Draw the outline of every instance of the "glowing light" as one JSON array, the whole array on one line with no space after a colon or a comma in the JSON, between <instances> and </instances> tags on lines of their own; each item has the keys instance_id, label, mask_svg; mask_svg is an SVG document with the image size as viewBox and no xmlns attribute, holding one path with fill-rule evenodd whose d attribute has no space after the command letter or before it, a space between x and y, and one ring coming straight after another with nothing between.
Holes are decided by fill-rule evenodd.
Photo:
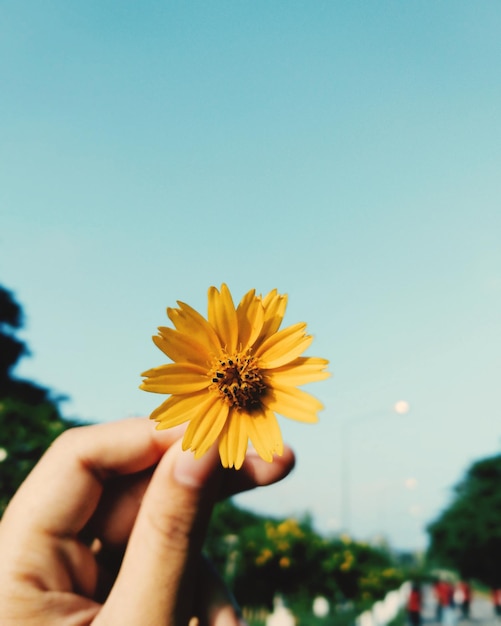
<instances>
[{"instance_id":1,"label":"glowing light","mask_svg":"<svg viewBox=\"0 0 501 626\"><path fill-rule=\"evenodd\" d=\"M394 408L394 409L396 413L401 415L406 414L410 411L410 406L408 402L404 400L400 400L395 403Z\"/></svg>"},{"instance_id":2,"label":"glowing light","mask_svg":"<svg viewBox=\"0 0 501 626\"><path fill-rule=\"evenodd\" d=\"M413 477L408 477L404 482L405 487L410 490L414 489L417 487L418 483L417 479Z\"/></svg>"}]
</instances>

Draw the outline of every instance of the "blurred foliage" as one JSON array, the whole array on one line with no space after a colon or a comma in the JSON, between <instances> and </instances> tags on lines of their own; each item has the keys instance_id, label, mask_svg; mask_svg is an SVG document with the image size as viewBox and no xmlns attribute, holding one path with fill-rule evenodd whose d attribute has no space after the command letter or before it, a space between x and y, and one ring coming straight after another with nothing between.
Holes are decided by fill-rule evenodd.
<instances>
[{"instance_id":1,"label":"blurred foliage","mask_svg":"<svg viewBox=\"0 0 501 626\"><path fill-rule=\"evenodd\" d=\"M499 522L501 514L501 454L475 462L470 468L462 481L455 487L453 500L449 507L427 528L430 538L428 557L431 565L453 568L458 571L461 578L473 578L490 587L501 587L501 526Z\"/></svg>"},{"instance_id":2,"label":"blurred foliage","mask_svg":"<svg viewBox=\"0 0 501 626\"><path fill-rule=\"evenodd\" d=\"M307 515L302 519L277 519L261 516L242 510L229 500L217 505L208 533L205 549L232 588L239 602L244 606L272 608L273 598L278 594L287 599L288 605L297 612L307 607L311 610L311 599L318 595L323 595L332 603L345 607L355 602L359 606L368 606L402 584L405 575L388 549L354 541L346 536L324 538L313 529L311 520Z\"/></svg>"},{"instance_id":3,"label":"blurred foliage","mask_svg":"<svg viewBox=\"0 0 501 626\"><path fill-rule=\"evenodd\" d=\"M15 336L23 326L23 311L11 292L0 286L0 478L0 517L8 502L26 476L54 438L74 423L64 420L60 413L59 404L63 398L53 396L50 390L31 382L16 378L13 372L20 359L29 354L26 344Z\"/></svg>"}]
</instances>

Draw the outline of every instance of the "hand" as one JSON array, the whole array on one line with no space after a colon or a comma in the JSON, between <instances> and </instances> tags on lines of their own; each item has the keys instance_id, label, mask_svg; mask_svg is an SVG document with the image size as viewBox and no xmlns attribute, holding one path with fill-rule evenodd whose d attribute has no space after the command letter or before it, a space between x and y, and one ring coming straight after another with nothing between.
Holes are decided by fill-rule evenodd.
<instances>
[{"instance_id":1,"label":"hand","mask_svg":"<svg viewBox=\"0 0 501 626\"><path fill-rule=\"evenodd\" d=\"M191 452L181 451L180 428L156 432L149 420L139 418L69 430L53 443L11 501L0 524L0 608L2 626L185 626L195 614L202 625L227 626L239 624L238 613L221 581L201 557L201 548L213 505L217 500L254 487L273 483L287 475L293 467L294 457L289 448L270 465L250 452L239 472L222 468L215 448L196 461Z\"/></svg>"}]
</instances>

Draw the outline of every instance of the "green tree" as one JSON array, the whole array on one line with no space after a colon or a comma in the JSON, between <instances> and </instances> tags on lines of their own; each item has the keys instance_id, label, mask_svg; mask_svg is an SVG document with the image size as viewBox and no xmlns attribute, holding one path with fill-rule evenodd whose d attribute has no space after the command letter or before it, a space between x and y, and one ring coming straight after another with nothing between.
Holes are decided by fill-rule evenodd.
<instances>
[{"instance_id":1,"label":"green tree","mask_svg":"<svg viewBox=\"0 0 501 626\"><path fill-rule=\"evenodd\" d=\"M372 603L377 600L383 598L386 593L399 587L404 580L404 573L397 565L393 556L387 549L373 546L363 542L355 541L348 537L342 536L333 539L326 543L323 551L322 570L334 580L342 597L364 605Z\"/></svg>"},{"instance_id":2,"label":"green tree","mask_svg":"<svg viewBox=\"0 0 501 626\"><path fill-rule=\"evenodd\" d=\"M311 606L312 597L320 594L336 602L347 599L355 601L359 605L366 605L384 596L387 592L400 586L404 579L404 574L395 564L392 556L388 551L343 537L326 538L314 531L310 517L278 519L256 515L238 508L231 502L224 502L217 506L207 535L206 550L233 589L238 600L243 606L272 608L273 597L278 593L287 598L290 607L296 610Z\"/></svg>"},{"instance_id":3,"label":"green tree","mask_svg":"<svg viewBox=\"0 0 501 626\"><path fill-rule=\"evenodd\" d=\"M23 325L23 314L21 308L10 291L0 286L0 478L0 516L8 502L21 483L53 439L67 428L75 424L62 417L59 408L60 397L55 397L50 390L32 382L17 378L14 374L14 370L20 359L29 354L26 344L15 336Z\"/></svg>"},{"instance_id":4,"label":"green tree","mask_svg":"<svg viewBox=\"0 0 501 626\"><path fill-rule=\"evenodd\" d=\"M462 481L455 487L453 500L449 507L427 528L430 538L428 557L432 563L457 570L462 577L476 579L491 587L501 587L501 570L499 565L501 561L501 492L499 488L501 481L501 454L475 462L470 468Z\"/></svg>"}]
</instances>

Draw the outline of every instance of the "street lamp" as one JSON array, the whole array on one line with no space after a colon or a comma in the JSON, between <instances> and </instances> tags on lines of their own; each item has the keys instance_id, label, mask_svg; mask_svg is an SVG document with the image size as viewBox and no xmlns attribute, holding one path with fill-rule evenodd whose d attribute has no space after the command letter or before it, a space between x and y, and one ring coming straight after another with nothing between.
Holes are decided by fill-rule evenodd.
<instances>
[{"instance_id":1,"label":"street lamp","mask_svg":"<svg viewBox=\"0 0 501 626\"><path fill-rule=\"evenodd\" d=\"M391 414L386 411L376 412L372 412L358 416L354 419L344 420L341 425L341 461L342 465L341 472L341 526L343 531L349 533L351 525L351 470L350 466L351 444L351 426L357 425L370 419L375 419L390 416L394 414L401 415L407 414L410 410L410 406L408 402L404 400L399 400L393 405Z\"/></svg>"}]
</instances>

